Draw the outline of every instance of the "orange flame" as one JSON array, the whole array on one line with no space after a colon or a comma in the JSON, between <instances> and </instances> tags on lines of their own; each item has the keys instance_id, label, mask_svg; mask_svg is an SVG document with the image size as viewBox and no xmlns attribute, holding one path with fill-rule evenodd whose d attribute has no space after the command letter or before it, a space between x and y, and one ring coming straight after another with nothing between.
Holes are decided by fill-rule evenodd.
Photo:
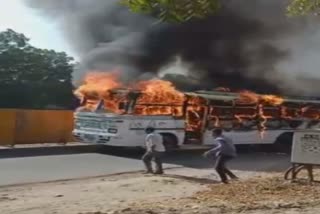
<instances>
[{"instance_id":1,"label":"orange flame","mask_svg":"<svg viewBox=\"0 0 320 214\"><path fill-rule=\"evenodd\" d=\"M248 114L250 115L242 114L236 114L234 118L238 119L239 123L243 123L243 118L253 119L257 117L258 115L259 120L259 124L260 134L261 138L263 138L266 128L266 124L268 120L272 118L272 116L269 116L265 115L264 107L269 105L270 106L279 106L283 104L285 100L281 97L273 95L260 95L250 91L242 91L236 101L237 104L244 105L255 105L257 110L255 114Z\"/></svg>"},{"instance_id":2,"label":"orange flame","mask_svg":"<svg viewBox=\"0 0 320 214\"><path fill-rule=\"evenodd\" d=\"M243 125L246 120L253 120L257 121L261 136L262 137L267 129L266 125L270 119L278 117L285 120L290 120L296 117L305 117L317 120L320 118L320 113L318 109L313 109L309 106L301 107L288 107L284 105L284 98L273 95L260 95L250 91L241 91L237 99L233 103L240 108L233 108L232 119L224 119L225 114L213 106L209 107L206 101L199 97L189 97L187 100L185 95L177 90L171 82L157 79L135 82L125 85L119 81L120 72L115 71L111 72L91 72L86 76L83 84L74 92L77 97L87 100L86 105L79 110L93 111L96 108L100 100L104 100L104 105L106 110L116 113L121 113L125 110L119 110L119 103L128 104L130 91L138 91L139 95L136 101L132 114L141 115L171 115L179 117L185 116L186 124L186 130L191 131L198 131L203 127L204 123L209 122L215 127L219 127L223 124L225 120L231 120L233 125L236 119L236 125ZM230 92L229 88L217 88L218 91ZM115 89L125 88L120 94L118 90L115 94ZM207 114L208 121L204 122L203 119Z\"/></svg>"},{"instance_id":3,"label":"orange flame","mask_svg":"<svg viewBox=\"0 0 320 214\"><path fill-rule=\"evenodd\" d=\"M112 89L122 87L122 85L119 80L118 81L120 72L116 71L107 73L103 72L92 72L88 74L85 78L84 83L73 93L81 100L85 99L89 100L85 107L89 110L93 110L101 99L103 99L105 103L106 108L112 111L119 112L117 107L122 98L117 98L112 96L112 93L108 90Z\"/></svg>"},{"instance_id":4,"label":"orange flame","mask_svg":"<svg viewBox=\"0 0 320 214\"><path fill-rule=\"evenodd\" d=\"M152 80L142 81L137 83L132 87L143 92L139 100L138 107L135 113L139 114L148 115L182 115L182 107L184 100L184 94L176 90L171 82L157 79ZM155 103L157 105L151 105Z\"/></svg>"},{"instance_id":5,"label":"orange flame","mask_svg":"<svg viewBox=\"0 0 320 214\"><path fill-rule=\"evenodd\" d=\"M253 92L247 91L242 91L241 93L240 91L239 97L236 101L236 103L241 104L257 104L259 101L259 95Z\"/></svg>"},{"instance_id":6,"label":"orange flame","mask_svg":"<svg viewBox=\"0 0 320 214\"><path fill-rule=\"evenodd\" d=\"M219 87L212 90L215 91L226 92L230 92L232 91L228 88L223 87Z\"/></svg>"},{"instance_id":7,"label":"orange flame","mask_svg":"<svg viewBox=\"0 0 320 214\"><path fill-rule=\"evenodd\" d=\"M278 106L283 104L284 103L284 99L281 97L273 95L261 95L260 100L264 103L269 105Z\"/></svg>"},{"instance_id":8,"label":"orange flame","mask_svg":"<svg viewBox=\"0 0 320 214\"><path fill-rule=\"evenodd\" d=\"M119 79L119 73L115 71L115 72L106 73L100 72L92 72L87 75L86 76L83 84L75 91L75 95L81 99L85 97L89 99L98 100L104 97L106 92L111 89L116 88L118 88L122 86L118 79Z\"/></svg>"},{"instance_id":9,"label":"orange flame","mask_svg":"<svg viewBox=\"0 0 320 214\"><path fill-rule=\"evenodd\" d=\"M278 106L282 104L283 104L284 100L283 98L278 96L272 95L260 95L250 91L241 91L239 97L237 101L238 104L256 104L260 103L268 105Z\"/></svg>"},{"instance_id":10,"label":"orange flame","mask_svg":"<svg viewBox=\"0 0 320 214\"><path fill-rule=\"evenodd\" d=\"M118 108L120 102L126 101L126 96L115 94L117 93L112 93L112 89L117 89L124 87L128 89L138 90L142 93L137 103L136 114L151 115L163 114L161 115L169 114L182 115L182 107L184 100L184 96L182 92L177 91L171 82L156 79L154 80L142 81L130 84L130 86L124 86L119 80L119 72L115 71L113 72L90 72L85 78L84 83L75 92L76 96L81 99L87 98L89 101L85 107L89 110L93 110L97 105L100 100L104 100L106 109L112 112L119 113L121 112Z\"/></svg>"}]
</instances>

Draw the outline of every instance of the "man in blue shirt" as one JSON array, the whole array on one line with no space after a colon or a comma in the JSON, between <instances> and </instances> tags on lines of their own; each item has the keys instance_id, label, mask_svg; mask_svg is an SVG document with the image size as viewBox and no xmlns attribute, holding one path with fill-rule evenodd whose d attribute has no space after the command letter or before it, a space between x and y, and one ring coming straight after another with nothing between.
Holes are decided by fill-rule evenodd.
<instances>
[{"instance_id":1,"label":"man in blue shirt","mask_svg":"<svg viewBox=\"0 0 320 214\"><path fill-rule=\"evenodd\" d=\"M236 149L231 139L228 138L223 135L223 133L222 129L217 129L213 130L213 138L214 136L216 142L216 146L212 149L208 151L203 155L207 157L211 154L215 155L216 157L216 161L215 168L223 183L228 183L228 179L227 176L228 176L232 179L238 179L238 177L231 172L226 166L226 163L231 160L235 158L237 155Z\"/></svg>"}]
</instances>

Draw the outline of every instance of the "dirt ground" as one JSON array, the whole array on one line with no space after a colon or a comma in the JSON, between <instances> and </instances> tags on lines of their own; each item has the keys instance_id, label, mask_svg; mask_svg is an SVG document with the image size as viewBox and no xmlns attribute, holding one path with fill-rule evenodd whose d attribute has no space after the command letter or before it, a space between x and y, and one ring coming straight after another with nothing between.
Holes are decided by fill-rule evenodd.
<instances>
[{"instance_id":1,"label":"dirt ground","mask_svg":"<svg viewBox=\"0 0 320 214\"><path fill-rule=\"evenodd\" d=\"M236 171L242 180L233 182L227 185L217 182L217 176L210 170L205 170L182 168L169 170L165 176L152 176L135 173L87 179L59 182L32 184L0 188L0 207L1 213L8 214L120 214L170 214L189 214L193 213L206 214L224 213L273 214L283 213L288 214L302 213L311 214L320 214L320 184L316 183L312 185L303 180L294 184L283 180L282 174L274 173L263 173L240 171ZM320 177L320 172L316 171L316 177Z\"/></svg>"}]
</instances>

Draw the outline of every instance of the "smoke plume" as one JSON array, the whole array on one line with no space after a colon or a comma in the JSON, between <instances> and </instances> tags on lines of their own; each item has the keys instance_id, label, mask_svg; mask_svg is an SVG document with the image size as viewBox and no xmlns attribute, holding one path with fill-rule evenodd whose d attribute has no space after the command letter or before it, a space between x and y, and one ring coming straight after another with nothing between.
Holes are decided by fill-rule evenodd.
<instances>
[{"instance_id":1,"label":"smoke plume","mask_svg":"<svg viewBox=\"0 0 320 214\"><path fill-rule=\"evenodd\" d=\"M318 70L320 63L319 57L320 49L319 41L320 37L319 22L316 17L290 18L285 17L286 0L225 0L223 7L216 15L203 20L197 20L182 24L161 24L151 17L131 13L128 9L123 7L115 0L25 0L28 6L40 10L45 15L58 22L66 37L81 59L81 68L76 70L74 76L76 80L83 78L83 74L91 70L99 70L106 71L119 67L124 73L124 80L131 80L135 78L149 78L158 75L166 69L173 73L177 70L184 70L183 74L164 75L165 78L175 82L183 89L212 89L216 87L229 87L233 89L248 89L266 93L278 93L306 95L316 95L320 88L312 87L308 79L320 78ZM177 66L176 57L182 62Z\"/></svg>"}]
</instances>

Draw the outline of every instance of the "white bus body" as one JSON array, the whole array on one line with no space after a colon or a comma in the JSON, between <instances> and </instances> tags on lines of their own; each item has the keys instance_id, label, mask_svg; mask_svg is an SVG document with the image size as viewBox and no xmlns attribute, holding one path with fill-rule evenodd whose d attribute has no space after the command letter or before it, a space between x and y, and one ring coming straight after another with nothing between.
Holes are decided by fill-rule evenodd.
<instances>
[{"instance_id":1,"label":"white bus body","mask_svg":"<svg viewBox=\"0 0 320 214\"><path fill-rule=\"evenodd\" d=\"M154 116L120 115L109 113L78 112L77 112L75 115L75 126L73 134L79 141L84 142L109 145L111 146L128 147L140 147L144 146L145 132L146 127L153 127L168 140L173 141L177 145L182 145L185 138L185 121L181 119L177 120L169 116Z\"/></svg>"},{"instance_id":2,"label":"white bus body","mask_svg":"<svg viewBox=\"0 0 320 214\"><path fill-rule=\"evenodd\" d=\"M257 130L254 130L250 131L245 131L247 132L240 131L236 131L224 132L224 135L232 139L235 145L241 145L262 144L271 144L275 143L277 139L280 135L285 133L292 132L292 130L272 130L266 131L263 135L262 137L261 133ZM203 145L211 145L214 143L212 135L212 131L208 130L207 130L204 135Z\"/></svg>"},{"instance_id":3,"label":"white bus body","mask_svg":"<svg viewBox=\"0 0 320 214\"><path fill-rule=\"evenodd\" d=\"M181 117L179 118L171 116L150 116L142 115L120 114L100 112L93 112L79 111L74 113L75 124L73 134L78 141L89 143L104 144L104 145L124 147L144 147L144 142L145 134L144 130L148 127L154 127L156 131L164 136L167 148L180 147L190 144L187 134L186 127L186 123L185 119ZM310 129L309 120L296 120L301 122L293 128L283 126L279 128L267 129L263 134L263 138L257 128L247 129L234 129L230 128L230 131L225 131L225 135L233 139L234 143L238 145L263 144L273 144L283 135L293 134L294 130L305 129ZM212 131L205 125L200 134L201 136L196 144L198 145L209 146L213 144ZM222 100L220 99L230 100L230 96L226 97L219 95L217 99ZM314 129L319 128L318 123L311 128ZM305 101L298 100L295 102L303 102ZM319 101L312 101L315 103L320 103ZM208 120L205 116L204 121Z\"/></svg>"},{"instance_id":4,"label":"white bus body","mask_svg":"<svg viewBox=\"0 0 320 214\"><path fill-rule=\"evenodd\" d=\"M185 142L185 121L182 119L177 119L167 116L147 116L125 115L119 115L107 113L77 112L75 115L75 127L72 134L81 142L110 145L108 146L131 147L144 147L145 129L150 126L155 128L157 132L172 139L178 146L182 147ZM292 133L294 129L286 129L284 130L267 130L261 138L261 134L258 130L242 131L226 131L224 134L233 140L235 144L239 145L260 144L273 144L280 135L286 133ZM203 134L202 145L212 145L214 142L212 136L212 131L207 129Z\"/></svg>"}]
</instances>

